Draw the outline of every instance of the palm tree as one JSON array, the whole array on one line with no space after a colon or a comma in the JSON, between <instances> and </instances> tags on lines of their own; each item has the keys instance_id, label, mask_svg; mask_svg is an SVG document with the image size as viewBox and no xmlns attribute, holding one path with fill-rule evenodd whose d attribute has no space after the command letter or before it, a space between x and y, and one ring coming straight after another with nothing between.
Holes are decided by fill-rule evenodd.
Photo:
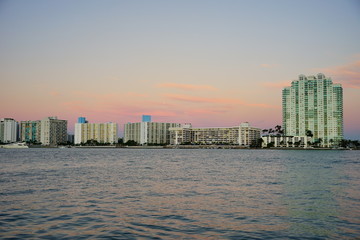
<instances>
[{"instance_id":1,"label":"palm tree","mask_svg":"<svg viewBox=\"0 0 360 240\"><path fill-rule=\"evenodd\" d=\"M307 136L312 138L313 136L313 134L311 130L306 130L306 136Z\"/></svg>"},{"instance_id":2,"label":"palm tree","mask_svg":"<svg viewBox=\"0 0 360 240\"><path fill-rule=\"evenodd\" d=\"M269 134L273 133L275 131L271 128L268 130Z\"/></svg>"}]
</instances>

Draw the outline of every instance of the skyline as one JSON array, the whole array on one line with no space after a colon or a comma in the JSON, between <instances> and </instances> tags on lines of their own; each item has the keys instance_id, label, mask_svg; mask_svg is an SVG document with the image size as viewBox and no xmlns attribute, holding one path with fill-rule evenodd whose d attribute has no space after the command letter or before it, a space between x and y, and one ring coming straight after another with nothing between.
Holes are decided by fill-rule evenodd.
<instances>
[{"instance_id":1,"label":"skyline","mask_svg":"<svg viewBox=\"0 0 360 240\"><path fill-rule=\"evenodd\" d=\"M298 2L278 1L274 2L256 1L177 1L173 2L161 1L79 1L75 2L65 1L1 1L0 6L0 77L2 86L0 92L1 117L11 117L18 121L42 119L50 115L69 120L69 129L72 133L77 117L84 116L92 122L117 122L121 133L125 123L141 121L141 115L152 115L155 122L189 122L196 127L234 126L246 121L257 127L266 128L282 125L281 94L283 88L290 85L300 74L315 75L320 72L332 78L333 82L342 84L344 91L344 134L346 139L360 139L360 111L357 102L360 98L360 28L360 3L356 1L306 1Z\"/></svg>"}]
</instances>

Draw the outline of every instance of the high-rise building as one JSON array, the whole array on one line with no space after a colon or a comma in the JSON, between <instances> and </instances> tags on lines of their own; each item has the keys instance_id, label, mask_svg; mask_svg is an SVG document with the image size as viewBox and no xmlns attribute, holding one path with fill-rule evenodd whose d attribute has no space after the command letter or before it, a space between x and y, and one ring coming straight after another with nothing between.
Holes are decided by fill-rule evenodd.
<instances>
[{"instance_id":1,"label":"high-rise building","mask_svg":"<svg viewBox=\"0 0 360 240\"><path fill-rule=\"evenodd\" d=\"M283 127L285 131L285 135L292 136L305 136L309 130L312 132L314 141L320 141L323 146L328 146L336 143L343 139L343 93L341 84L334 84L330 78L321 73L316 76L310 76L300 75L299 79L292 81L291 86L283 89L282 94L283 118Z\"/></svg>"},{"instance_id":2,"label":"high-rise building","mask_svg":"<svg viewBox=\"0 0 360 240\"><path fill-rule=\"evenodd\" d=\"M142 122L134 123L128 123L124 125L124 141L125 143L130 140L132 140L142 145L147 144L170 144L170 135L169 128L174 127L179 127L182 125L179 123L169 123L151 122L151 117L148 121L144 121L144 117Z\"/></svg>"},{"instance_id":3,"label":"high-rise building","mask_svg":"<svg viewBox=\"0 0 360 240\"><path fill-rule=\"evenodd\" d=\"M190 124L186 124L179 127L170 128L170 144L174 145L183 144L188 144L192 143L197 144L228 144L244 146L250 146L252 143L260 138L261 129L257 128L251 127L249 123L245 122L240 124L240 126L230 127L222 127L200 128L192 128Z\"/></svg>"},{"instance_id":4,"label":"high-rise building","mask_svg":"<svg viewBox=\"0 0 360 240\"><path fill-rule=\"evenodd\" d=\"M92 140L96 141L99 143L108 143L112 144L117 143L118 139L118 127L116 123L88 123L85 118L82 117L82 120L80 117L78 123L75 123L75 127L74 142L76 144L86 143L87 141Z\"/></svg>"},{"instance_id":5,"label":"high-rise building","mask_svg":"<svg viewBox=\"0 0 360 240\"><path fill-rule=\"evenodd\" d=\"M18 125L16 121L14 119L10 118L4 118L0 119L0 141L4 143L9 143L16 142L17 140L17 129Z\"/></svg>"},{"instance_id":6,"label":"high-rise building","mask_svg":"<svg viewBox=\"0 0 360 240\"><path fill-rule=\"evenodd\" d=\"M56 145L67 142L67 120L60 120L56 118L58 117L48 117L46 118L41 120L41 129L40 138L42 145Z\"/></svg>"},{"instance_id":7,"label":"high-rise building","mask_svg":"<svg viewBox=\"0 0 360 240\"><path fill-rule=\"evenodd\" d=\"M41 121L37 120L39 121L21 121L20 124L20 140L26 142L33 142L33 143L37 142L41 142Z\"/></svg>"}]
</instances>

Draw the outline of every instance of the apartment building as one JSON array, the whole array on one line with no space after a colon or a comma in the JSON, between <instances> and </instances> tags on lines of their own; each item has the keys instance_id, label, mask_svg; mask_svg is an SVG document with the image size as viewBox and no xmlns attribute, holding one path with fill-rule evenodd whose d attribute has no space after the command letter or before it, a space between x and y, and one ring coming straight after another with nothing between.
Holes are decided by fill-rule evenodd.
<instances>
[{"instance_id":1,"label":"apartment building","mask_svg":"<svg viewBox=\"0 0 360 240\"><path fill-rule=\"evenodd\" d=\"M327 77L324 74L320 73L316 76L310 76L300 75L297 80L292 81L291 86L283 89L282 94L283 127L287 136L305 136L308 130L312 132L314 141L319 141L321 138L322 146L328 146L334 142L340 142L343 138L343 90L341 84L336 84L332 82L331 78Z\"/></svg>"},{"instance_id":2,"label":"apartment building","mask_svg":"<svg viewBox=\"0 0 360 240\"><path fill-rule=\"evenodd\" d=\"M132 140L142 145L151 144L170 144L170 135L169 128L178 127L182 125L179 123L171 123L151 122L151 116L143 117L142 122L134 123L128 123L124 125L124 142L126 143L127 141Z\"/></svg>"},{"instance_id":3,"label":"apartment building","mask_svg":"<svg viewBox=\"0 0 360 240\"><path fill-rule=\"evenodd\" d=\"M14 119L10 118L1 118L0 121L0 141L3 143L12 143L17 141L17 132L18 124Z\"/></svg>"},{"instance_id":4,"label":"apartment building","mask_svg":"<svg viewBox=\"0 0 360 240\"><path fill-rule=\"evenodd\" d=\"M84 117L80 117L75 125L74 143L77 144L85 143L90 140L93 140L98 142L99 143L108 143L113 144L117 143L118 139L118 125L115 123L110 122L106 123L88 123Z\"/></svg>"},{"instance_id":5,"label":"apartment building","mask_svg":"<svg viewBox=\"0 0 360 240\"><path fill-rule=\"evenodd\" d=\"M24 142L32 142L34 143L39 142L37 143L41 142L41 121L39 120L35 121L21 121L20 124L20 140Z\"/></svg>"},{"instance_id":6,"label":"apartment building","mask_svg":"<svg viewBox=\"0 0 360 240\"><path fill-rule=\"evenodd\" d=\"M249 123L245 122L240 124L239 126L231 127L222 127L200 128L192 128L191 124L186 124L179 127L174 127L169 129L170 133L170 144L174 145L183 144L228 144L246 146L250 146L253 142L260 138L261 129L257 128L251 127Z\"/></svg>"},{"instance_id":7,"label":"apartment building","mask_svg":"<svg viewBox=\"0 0 360 240\"><path fill-rule=\"evenodd\" d=\"M41 120L41 127L40 138L42 145L56 145L67 142L67 120L61 120L56 118L58 117L48 117Z\"/></svg>"}]
</instances>

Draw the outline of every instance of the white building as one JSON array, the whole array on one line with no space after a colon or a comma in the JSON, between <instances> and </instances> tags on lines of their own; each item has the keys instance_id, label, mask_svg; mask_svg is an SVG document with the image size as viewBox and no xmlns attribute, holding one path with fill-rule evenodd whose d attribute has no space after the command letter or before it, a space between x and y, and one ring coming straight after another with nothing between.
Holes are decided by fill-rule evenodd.
<instances>
[{"instance_id":1,"label":"white building","mask_svg":"<svg viewBox=\"0 0 360 240\"><path fill-rule=\"evenodd\" d=\"M322 145L327 146L340 142L343 138L343 93L341 84L333 84L331 78L326 78L324 74L320 73L316 76L310 76L300 75L299 79L292 81L291 86L284 88L282 94L283 116L283 127L285 131L285 135L300 136L305 136L308 130L312 132L314 141L318 141L322 140Z\"/></svg>"},{"instance_id":2,"label":"white building","mask_svg":"<svg viewBox=\"0 0 360 240\"><path fill-rule=\"evenodd\" d=\"M311 137L305 136L292 136L272 135L267 135L262 137L263 142L262 143L262 147L267 147L269 143L270 144L274 147L301 147L305 148L309 147L309 142L311 141Z\"/></svg>"},{"instance_id":3,"label":"white building","mask_svg":"<svg viewBox=\"0 0 360 240\"><path fill-rule=\"evenodd\" d=\"M136 123L128 123L124 125L124 143L130 140L132 140L142 145L149 144L170 144L170 135L169 128L175 127L179 127L182 125L179 123L171 123L149 122L140 122Z\"/></svg>"},{"instance_id":4,"label":"white building","mask_svg":"<svg viewBox=\"0 0 360 240\"><path fill-rule=\"evenodd\" d=\"M17 140L17 128L18 124L17 123L14 119L10 118L4 118L0 119L0 141L4 143L9 143L16 142Z\"/></svg>"},{"instance_id":5,"label":"white building","mask_svg":"<svg viewBox=\"0 0 360 240\"><path fill-rule=\"evenodd\" d=\"M183 144L228 144L245 146L249 146L255 141L259 139L261 130L260 128L255 128L250 126L249 123L245 122L240 124L239 126L231 127L222 127L200 128L192 128L191 124L186 124L179 127L174 127L169 129L170 133L170 144L174 145Z\"/></svg>"},{"instance_id":6,"label":"white building","mask_svg":"<svg viewBox=\"0 0 360 240\"><path fill-rule=\"evenodd\" d=\"M118 127L116 123L108 122L110 123L90 123L84 122L86 123L75 123L75 126L74 143L77 144L85 143L89 140L94 140L98 142L99 143L108 143L113 144L117 143L118 139Z\"/></svg>"},{"instance_id":7,"label":"white building","mask_svg":"<svg viewBox=\"0 0 360 240\"><path fill-rule=\"evenodd\" d=\"M67 120L60 120L56 118L58 117L48 117L46 118L41 120L41 130L40 138L42 145L56 145L67 142Z\"/></svg>"}]
</instances>

